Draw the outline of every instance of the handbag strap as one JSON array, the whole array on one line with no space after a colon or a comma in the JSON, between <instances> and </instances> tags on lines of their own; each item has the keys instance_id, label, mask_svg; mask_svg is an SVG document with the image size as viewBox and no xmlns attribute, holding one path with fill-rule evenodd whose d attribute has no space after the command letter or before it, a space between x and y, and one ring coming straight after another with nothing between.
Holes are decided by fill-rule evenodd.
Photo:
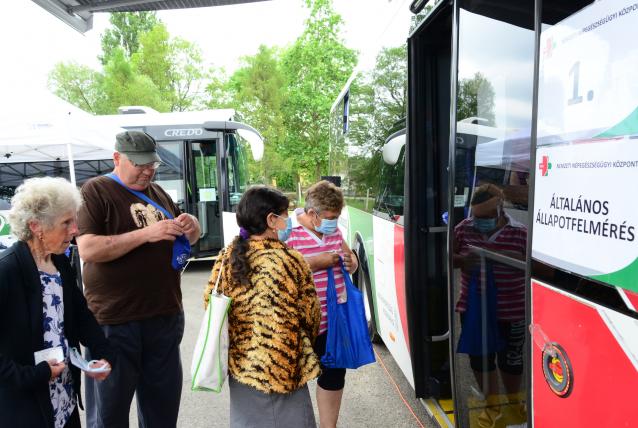
<instances>
[{"instance_id":1,"label":"handbag strap","mask_svg":"<svg viewBox=\"0 0 638 428\"><path fill-rule=\"evenodd\" d=\"M138 191L132 189L125 185L117 175L113 173L105 174L105 176L111 179L119 184L124 188L137 197L141 199L150 204L159 210L169 219L175 218L164 208L144 194Z\"/></svg>"},{"instance_id":2,"label":"handbag strap","mask_svg":"<svg viewBox=\"0 0 638 428\"><path fill-rule=\"evenodd\" d=\"M222 275L224 263L224 259L222 258L221 264L219 270L219 271L215 284L214 288L211 293L218 294L217 289L218 291L218 286Z\"/></svg>"}]
</instances>

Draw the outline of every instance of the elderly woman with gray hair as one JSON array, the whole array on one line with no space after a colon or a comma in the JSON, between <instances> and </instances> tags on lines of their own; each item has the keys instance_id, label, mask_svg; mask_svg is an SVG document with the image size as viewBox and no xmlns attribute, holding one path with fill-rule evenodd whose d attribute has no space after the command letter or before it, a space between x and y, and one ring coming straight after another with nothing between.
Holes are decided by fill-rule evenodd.
<instances>
[{"instance_id":1,"label":"elderly woman with gray hair","mask_svg":"<svg viewBox=\"0 0 638 428\"><path fill-rule=\"evenodd\" d=\"M86 375L101 380L108 376L112 359L107 341L87 305L82 293L75 285L75 273L64 253L77 232L76 213L82 201L77 188L64 179L44 177L26 180L16 191L8 218L13 234L19 239L14 245L0 254L0 426L23 427L80 427L78 408L81 404L80 391L80 370L70 364L70 353L73 348L79 349L80 343L90 349L92 355L102 359L90 366L98 371L87 371Z\"/></svg>"}]
</instances>

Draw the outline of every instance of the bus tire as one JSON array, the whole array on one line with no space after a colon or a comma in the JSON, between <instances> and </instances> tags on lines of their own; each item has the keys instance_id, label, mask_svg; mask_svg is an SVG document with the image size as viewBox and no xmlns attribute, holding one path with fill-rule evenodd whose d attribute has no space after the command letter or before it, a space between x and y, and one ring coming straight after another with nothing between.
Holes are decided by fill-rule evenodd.
<instances>
[{"instance_id":1,"label":"bus tire","mask_svg":"<svg viewBox=\"0 0 638 428\"><path fill-rule=\"evenodd\" d=\"M358 241L354 252L359 261L359 267L353 276L354 283L363 294L364 298L366 322L367 321L369 337L373 343L380 343L382 342L377 330L374 315L374 306L369 272L366 260L365 253L361 244Z\"/></svg>"}]
</instances>

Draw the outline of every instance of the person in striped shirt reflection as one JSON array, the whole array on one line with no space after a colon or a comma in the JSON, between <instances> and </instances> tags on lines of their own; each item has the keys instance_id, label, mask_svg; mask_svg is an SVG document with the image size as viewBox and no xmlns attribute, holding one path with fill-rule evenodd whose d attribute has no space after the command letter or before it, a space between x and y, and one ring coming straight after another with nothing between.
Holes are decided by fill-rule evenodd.
<instances>
[{"instance_id":1,"label":"person in striped shirt reflection","mask_svg":"<svg viewBox=\"0 0 638 428\"><path fill-rule=\"evenodd\" d=\"M457 352L469 354L470 365L486 402L485 408L478 414L476 426L480 428L491 428L503 422L514 425L525 422L527 417L523 399L522 375L523 371L523 349L525 338L525 270L500 262L490 257L489 252L522 261L526 259L527 227L510 216L503 209L505 197L503 191L495 184L483 184L474 189L471 203L471 215L459 223L454 230L454 266L460 269L461 290L455 310L461 314L462 326ZM500 395L498 373L506 393ZM469 343L480 343L480 350Z\"/></svg>"},{"instance_id":2,"label":"person in striped shirt reflection","mask_svg":"<svg viewBox=\"0 0 638 428\"><path fill-rule=\"evenodd\" d=\"M339 257L342 257L349 273L355 272L358 267L357 259L344 240L338 225L338 219L344 206L344 199L341 190L330 182L322 180L309 188L306 195L304 208L298 208L295 212L298 225L292 231L287 244L301 253L309 264L313 274L313 278L321 306L321 321L319 333L314 347L316 354L320 357L325 354L327 331L327 318L326 293L328 273L327 268L334 267L335 284L339 304L347 300L344 279L339 266ZM321 365L322 373L318 379L316 396L319 412L320 428L336 428L345 382L346 369L336 368L327 368Z\"/></svg>"}]
</instances>

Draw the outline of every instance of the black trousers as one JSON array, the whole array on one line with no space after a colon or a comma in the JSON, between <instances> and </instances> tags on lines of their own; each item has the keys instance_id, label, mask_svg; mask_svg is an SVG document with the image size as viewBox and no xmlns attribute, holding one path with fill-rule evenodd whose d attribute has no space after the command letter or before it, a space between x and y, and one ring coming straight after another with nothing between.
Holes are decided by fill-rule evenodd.
<instances>
[{"instance_id":1,"label":"black trousers","mask_svg":"<svg viewBox=\"0 0 638 428\"><path fill-rule=\"evenodd\" d=\"M87 428L117 428L129 426L129 411L133 396L136 393L139 427L171 428L176 426L180 402L183 377L179 347L184 331L184 313L174 315L157 317L123 324L102 326L105 335L117 352L117 359L108 378L100 383L87 377L85 390Z\"/></svg>"}]
</instances>

